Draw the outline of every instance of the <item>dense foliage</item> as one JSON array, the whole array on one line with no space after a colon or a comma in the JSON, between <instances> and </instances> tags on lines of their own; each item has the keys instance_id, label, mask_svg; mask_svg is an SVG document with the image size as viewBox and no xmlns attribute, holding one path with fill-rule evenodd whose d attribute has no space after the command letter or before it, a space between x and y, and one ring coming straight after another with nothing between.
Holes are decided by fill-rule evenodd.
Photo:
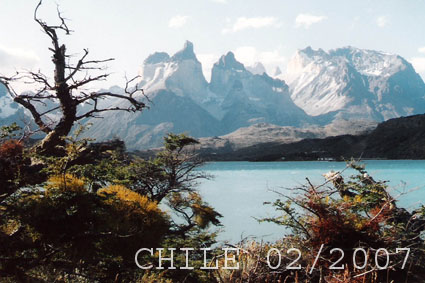
<instances>
[{"instance_id":1,"label":"dense foliage","mask_svg":"<svg viewBox=\"0 0 425 283\"><path fill-rule=\"evenodd\" d=\"M59 156L37 156L22 142L7 137L6 131L12 137L13 128L3 128L4 138L0 145L0 167L2 178L0 212L1 219L0 228L0 277L12 281L49 281L60 280L96 282L135 280L147 275L137 268L134 259L136 251L141 248L183 246L208 246L214 243L215 234L206 230L210 224L219 225L219 214L204 202L195 189L195 180L206 177L202 172L196 170L201 164L188 148L195 140L183 135L168 135L165 140L165 149L152 159L144 160L127 156L120 143L115 141L108 145L88 144L86 140L68 138L64 149L67 154ZM161 276L176 278L188 278L193 281L208 277L200 271L178 271ZM25 180L43 180L35 183ZM22 170L26 167L32 170Z\"/></svg>"}]
</instances>

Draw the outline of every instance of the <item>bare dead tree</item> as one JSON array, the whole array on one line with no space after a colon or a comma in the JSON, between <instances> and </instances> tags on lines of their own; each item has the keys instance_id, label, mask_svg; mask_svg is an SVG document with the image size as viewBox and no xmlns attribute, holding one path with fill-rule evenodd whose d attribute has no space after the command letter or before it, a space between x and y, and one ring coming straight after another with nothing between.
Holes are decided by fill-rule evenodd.
<instances>
[{"instance_id":1,"label":"bare dead tree","mask_svg":"<svg viewBox=\"0 0 425 283\"><path fill-rule=\"evenodd\" d=\"M18 73L11 77L0 77L0 81L5 85L13 99L29 111L35 123L46 136L35 148L38 153L49 155L58 151L57 146L64 144L63 137L68 135L75 123L83 118L96 117L100 113L108 111L122 111L135 112L145 109L147 104L135 98L135 94L140 93L144 96L143 90L136 86L132 88L130 86L138 77L126 81L125 94L120 94L107 91L97 92L87 91L87 85L93 82L106 80L109 74L104 72L105 68L100 65L115 59L111 58L102 60L88 60L89 50L85 49L80 59L75 63L71 62L72 56L68 55L65 44L61 44L59 37L59 32L68 35L72 32L68 27L65 19L58 9L57 14L60 21L60 25L51 25L43 21L37 14L43 0L40 0L34 11L34 19L50 39L52 44L49 50L53 53L52 60L54 67L54 75L52 80L40 72L32 72ZM18 94L13 87L13 82L24 81L41 86L33 93ZM99 100L111 97L121 99L128 102L119 106L99 107ZM62 115L58 122L48 123L47 114L57 110ZM48 100L58 103L47 110L40 111L36 104L48 105ZM91 105L90 109L81 114L77 111L82 104ZM93 73L101 70L102 74L90 75L89 72Z\"/></svg>"}]
</instances>

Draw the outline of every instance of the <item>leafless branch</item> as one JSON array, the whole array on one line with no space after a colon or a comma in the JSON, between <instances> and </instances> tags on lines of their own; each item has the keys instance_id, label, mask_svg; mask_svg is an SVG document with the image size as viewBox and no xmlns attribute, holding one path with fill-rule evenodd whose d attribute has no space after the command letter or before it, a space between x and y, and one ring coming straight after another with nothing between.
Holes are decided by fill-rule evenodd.
<instances>
[{"instance_id":1,"label":"leafless branch","mask_svg":"<svg viewBox=\"0 0 425 283\"><path fill-rule=\"evenodd\" d=\"M140 111L147 107L145 103L133 97L138 93L142 93L145 101L150 101L138 86L131 88L130 84L136 81L137 77L126 81L124 94L109 92L84 92L80 89L93 82L105 80L110 75L107 73L88 75L87 70L102 70L106 68L99 65L114 60L113 58L101 60L88 60L89 50L84 48L83 54L74 66L70 61L71 56L67 54L65 45L60 43L58 33L63 32L68 36L71 32L66 21L57 6L57 16L61 22L57 25L49 25L38 16L38 12L44 1L40 0L34 11L34 19L42 29L45 34L51 39L52 45L49 49L53 53L52 60L54 67L53 81L39 71L37 72L27 71L22 74L18 73L11 77L0 77L0 81L5 85L15 102L19 103L30 112L36 124L44 133L48 134L39 145L39 153L51 151L64 142L62 137L68 135L76 121L85 118L94 117L98 114L109 111L122 111L133 112ZM19 95L11 87L10 83L18 80L27 84L35 84L40 85L39 89L33 93L26 93ZM129 102L128 106L115 105L99 107L99 100L106 98L116 98ZM57 110L61 113L60 119L51 125L46 124L47 114ZM93 106L92 110L78 116L78 106L83 103L87 103ZM47 100L52 100L58 103L49 109L42 111L35 105L40 104L47 106ZM76 77L81 72L87 72L81 80Z\"/></svg>"},{"instance_id":2,"label":"leafless branch","mask_svg":"<svg viewBox=\"0 0 425 283\"><path fill-rule=\"evenodd\" d=\"M92 82L106 79L109 75L110 74L103 74L94 77L90 77L90 76L80 81L74 81L74 84L70 86L69 85L69 89L77 89L83 86Z\"/></svg>"}]
</instances>

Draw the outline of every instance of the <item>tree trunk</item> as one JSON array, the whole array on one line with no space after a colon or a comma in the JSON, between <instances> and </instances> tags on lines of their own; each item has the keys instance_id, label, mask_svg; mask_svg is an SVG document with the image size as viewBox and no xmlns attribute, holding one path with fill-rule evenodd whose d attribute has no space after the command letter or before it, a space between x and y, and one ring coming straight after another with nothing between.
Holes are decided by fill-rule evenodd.
<instances>
[{"instance_id":1,"label":"tree trunk","mask_svg":"<svg viewBox=\"0 0 425 283\"><path fill-rule=\"evenodd\" d=\"M35 150L41 154L45 155L60 154L64 151L56 146L66 145L63 137L67 136L71 130L76 119L77 109L77 105L75 101L72 97L71 91L65 79L65 72L66 66L65 57L65 44L60 47L56 47L52 60L55 65L55 72L54 76L57 99L58 97L63 116L54 128L40 143Z\"/></svg>"}]
</instances>

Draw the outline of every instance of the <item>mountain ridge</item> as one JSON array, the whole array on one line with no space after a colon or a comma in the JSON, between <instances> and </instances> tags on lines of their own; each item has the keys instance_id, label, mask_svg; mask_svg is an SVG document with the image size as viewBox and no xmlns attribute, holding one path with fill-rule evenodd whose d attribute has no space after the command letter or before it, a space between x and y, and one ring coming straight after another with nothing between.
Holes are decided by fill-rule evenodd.
<instances>
[{"instance_id":1,"label":"mountain ridge","mask_svg":"<svg viewBox=\"0 0 425 283\"><path fill-rule=\"evenodd\" d=\"M137 97L149 104L150 108L141 113L134 114L122 113L104 113L104 120L90 119L85 121L94 125L84 134L99 141L116 137L122 138L128 145L129 149L140 149L161 146L162 136L169 132L184 132L197 138L231 135L239 130L250 128L266 132L255 125L273 125L264 127L276 132L287 133L280 127L294 127L298 129L286 128L287 132L297 133L301 136L306 132L319 133L319 128L331 125L342 125L341 121L351 121L355 124L364 121L381 122L392 118L425 112L425 84L409 62L397 55L379 51L360 49L353 47L343 47L326 51L309 47L297 51L289 63L286 76L277 68L274 76L269 76L260 62L250 66L246 66L237 60L234 53L230 51L220 57L211 69L211 81L207 82L202 71L202 66L196 55L193 43L186 41L182 49L171 55L164 52L156 52L147 57L140 68L140 80L137 85L143 89L147 99L142 95ZM11 99L3 93L0 97L0 120L9 111ZM111 99L99 102L109 106L113 105L125 106L123 101ZM112 87L114 92L125 93L121 88ZM351 133L350 129L344 128L345 133ZM3 119L2 125L9 120ZM21 109L20 116L25 112Z\"/></svg>"},{"instance_id":2,"label":"mountain ridge","mask_svg":"<svg viewBox=\"0 0 425 283\"><path fill-rule=\"evenodd\" d=\"M150 110L145 111L145 115L131 117L124 114L105 113L105 119L120 119L127 124L132 125L133 133L124 132L119 128L112 134L108 124L102 126L93 119L87 121L94 124L88 131L86 135L100 139L110 138L121 131L124 141L129 142L130 146L146 147L159 146L162 135L169 131L185 131L197 138L201 137L222 135L259 122L269 123L284 126L302 126L316 123L304 111L292 102L287 86L284 81L270 77L264 72L260 75L249 72L242 63L237 61L233 52L229 52L221 57L213 66L211 82L207 82L203 76L201 64L196 57L193 44L187 41L182 49L173 55L162 52L154 53L144 60L143 65L140 70L141 79L138 86L143 88L145 94L153 103ZM142 139L146 142L134 142L134 136L142 137L143 133L155 137ZM179 104L180 109L160 106L158 102ZM195 115L174 115L172 112L186 111ZM152 121L150 111L155 111L156 123ZM167 95L167 99L162 99L157 96ZM193 125L204 125L204 129L198 126ZM152 110L156 107L163 110ZM186 128L178 126L186 124Z\"/></svg>"}]
</instances>

